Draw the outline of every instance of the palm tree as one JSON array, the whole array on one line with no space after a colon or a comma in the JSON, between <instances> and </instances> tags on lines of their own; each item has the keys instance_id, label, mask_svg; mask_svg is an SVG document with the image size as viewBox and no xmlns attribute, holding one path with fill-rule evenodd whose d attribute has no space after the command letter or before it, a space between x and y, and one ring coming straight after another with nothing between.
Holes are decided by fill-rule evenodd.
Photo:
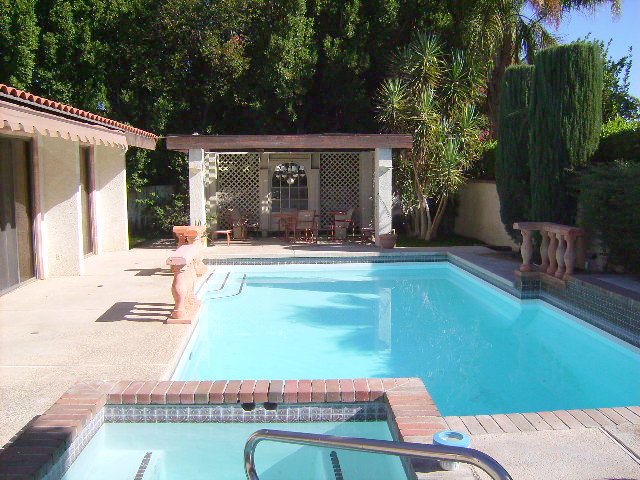
<instances>
[{"instance_id":1,"label":"palm tree","mask_svg":"<svg viewBox=\"0 0 640 480\"><path fill-rule=\"evenodd\" d=\"M451 197L465 182L465 172L479 154L482 119L473 107L481 92L481 76L478 69L471 68L464 55L458 51L448 55L444 52L440 41L432 36L418 33L408 46L397 52L392 61L392 77L383 82L378 95L377 118L386 130L393 132L412 132L414 139L413 150L402 154L397 171L401 187L396 189L405 211L413 217L414 233L427 240L435 237Z\"/></svg>"},{"instance_id":2,"label":"palm tree","mask_svg":"<svg viewBox=\"0 0 640 480\"><path fill-rule=\"evenodd\" d=\"M469 53L475 63L488 66L487 79L487 111L491 135L495 136L497 124L499 92L506 67L523 60L531 64L538 50L557 43L556 37L547 29L547 25L558 26L566 12L579 9L594 11L597 6L610 3L612 12L615 16L620 13L622 0L481 0L468 3L463 21ZM528 5L532 9L533 15L526 15L523 10Z\"/></svg>"}]
</instances>

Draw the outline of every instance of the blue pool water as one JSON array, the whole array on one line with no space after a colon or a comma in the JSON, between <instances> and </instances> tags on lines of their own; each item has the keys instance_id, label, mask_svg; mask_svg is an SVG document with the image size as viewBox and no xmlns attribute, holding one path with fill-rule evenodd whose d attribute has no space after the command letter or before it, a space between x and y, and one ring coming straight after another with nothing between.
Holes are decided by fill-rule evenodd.
<instances>
[{"instance_id":1,"label":"blue pool water","mask_svg":"<svg viewBox=\"0 0 640 480\"><path fill-rule=\"evenodd\" d=\"M151 452L150 461L143 480L245 480L243 451L246 440L255 431L264 428L388 440L392 439L386 422L346 422L342 423L253 424L249 423L152 423L140 424L130 423L104 424L74 462L62 480L133 480L145 454ZM329 455L332 449L295 446L263 441L256 448L255 464L261 480L336 480ZM394 457L336 450L345 479L354 480L369 480L373 478L385 478L391 480L407 480L399 458Z\"/></svg>"},{"instance_id":2,"label":"blue pool water","mask_svg":"<svg viewBox=\"0 0 640 480\"><path fill-rule=\"evenodd\" d=\"M207 303L198 328L173 378L182 380L358 378L367 377L421 377L444 415L467 415L635 405L640 399L640 355L637 350L614 340L540 300L520 301L448 263L426 264L290 265L279 267L235 267L221 290L226 271L217 270L208 286Z\"/></svg>"}]
</instances>

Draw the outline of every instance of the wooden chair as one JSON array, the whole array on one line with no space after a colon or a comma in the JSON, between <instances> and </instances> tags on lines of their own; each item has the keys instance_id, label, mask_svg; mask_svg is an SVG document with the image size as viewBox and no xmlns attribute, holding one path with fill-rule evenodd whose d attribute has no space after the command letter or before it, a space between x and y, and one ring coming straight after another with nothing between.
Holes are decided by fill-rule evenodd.
<instances>
[{"instance_id":1,"label":"wooden chair","mask_svg":"<svg viewBox=\"0 0 640 480\"><path fill-rule=\"evenodd\" d=\"M345 212L333 212L334 217L334 221L331 227L331 236L333 241L342 240L346 240L347 238L349 229L351 228L353 234L354 225L353 224L353 218L354 208L350 208Z\"/></svg>"},{"instance_id":2,"label":"wooden chair","mask_svg":"<svg viewBox=\"0 0 640 480\"><path fill-rule=\"evenodd\" d=\"M278 221L278 230L283 232L283 236L287 241L291 238L295 239L296 235L296 221L298 213L298 209L292 208L284 208L278 213L281 215ZM292 233L292 236L288 235Z\"/></svg>"},{"instance_id":3,"label":"wooden chair","mask_svg":"<svg viewBox=\"0 0 640 480\"><path fill-rule=\"evenodd\" d=\"M309 242L317 242L318 234L318 224L315 210L299 210L297 218L295 228L300 235L300 240L303 240L302 236L304 233L304 241Z\"/></svg>"},{"instance_id":4,"label":"wooden chair","mask_svg":"<svg viewBox=\"0 0 640 480\"><path fill-rule=\"evenodd\" d=\"M234 238L243 239L248 239L248 231L257 231L259 228L258 222L250 222L248 212L242 211L236 208L227 208L228 221L233 231Z\"/></svg>"}]
</instances>

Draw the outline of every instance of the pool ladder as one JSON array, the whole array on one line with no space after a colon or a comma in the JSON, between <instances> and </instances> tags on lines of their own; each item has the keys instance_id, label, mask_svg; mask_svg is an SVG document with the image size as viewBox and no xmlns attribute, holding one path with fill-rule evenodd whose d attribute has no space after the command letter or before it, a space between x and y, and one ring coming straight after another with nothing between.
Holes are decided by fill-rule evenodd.
<instances>
[{"instance_id":1,"label":"pool ladder","mask_svg":"<svg viewBox=\"0 0 640 480\"><path fill-rule=\"evenodd\" d=\"M379 440L295 432L262 429L257 431L250 436L245 445L244 456L245 470L248 480L259 480L255 467L254 459L255 449L258 443L265 440L275 442L322 447L416 458L424 458L436 460L453 461L465 463L475 466L483 470L494 480L512 480L511 476L496 460L484 453L474 449L457 447Z\"/></svg>"}]
</instances>

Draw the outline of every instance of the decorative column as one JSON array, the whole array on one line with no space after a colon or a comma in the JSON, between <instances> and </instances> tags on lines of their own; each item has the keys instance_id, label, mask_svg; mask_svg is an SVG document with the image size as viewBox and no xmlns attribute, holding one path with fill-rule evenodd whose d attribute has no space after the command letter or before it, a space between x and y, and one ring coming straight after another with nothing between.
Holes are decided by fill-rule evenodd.
<instances>
[{"instance_id":1,"label":"decorative column","mask_svg":"<svg viewBox=\"0 0 640 480\"><path fill-rule=\"evenodd\" d=\"M533 249L532 240L532 230L522 229L521 231L523 239L520 249L522 258L522 264L519 271L526 272L532 271L531 261Z\"/></svg>"},{"instance_id":2,"label":"decorative column","mask_svg":"<svg viewBox=\"0 0 640 480\"><path fill-rule=\"evenodd\" d=\"M551 232L548 232L549 239L548 252L548 259L549 263L547 268L546 273L550 275L554 275L556 271L557 267L556 251L558 244L557 239L555 234Z\"/></svg>"},{"instance_id":3,"label":"decorative column","mask_svg":"<svg viewBox=\"0 0 640 480\"><path fill-rule=\"evenodd\" d=\"M549 245L549 234L546 230L542 229L540 231L541 237L541 241L540 250L541 260L540 271L545 273L549 265L549 259L548 255Z\"/></svg>"},{"instance_id":4,"label":"decorative column","mask_svg":"<svg viewBox=\"0 0 640 480\"><path fill-rule=\"evenodd\" d=\"M573 233L569 233L565 236L567 247L565 253L564 259L565 267L565 273L563 279L567 279L574 271L576 260L576 237Z\"/></svg>"},{"instance_id":5,"label":"decorative column","mask_svg":"<svg viewBox=\"0 0 640 480\"><path fill-rule=\"evenodd\" d=\"M564 234L558 232L556 235L558 243L557 251L556 253L557 269L554 275L558 278L563 278L565 271L565 265L564 260L566 249L566 243L564 238Z\"/></svg>"},{"instance_id":6,"label":"decorative column","mask_svg":"<svg viewBox=\"0 0 640 480\"><path fill-rule=\"evenodd\" d=\"M374 152L374 167L373 171L374 179L374 224L376 245L380 247L380 234L390 233L392 228L392 150L384 148L376 148Z\"/></svg>"},{"instance_id":7,"label":"decorative column","mask_svg":"<svg viewBox=\"0 0 640 480\"><path fill-rule=\"evenodd\" d=\"M206 225L206 205L204 183L204 149L189 149L189 185L190 207L190 225Z\"/></svg>"}]
</instances>

